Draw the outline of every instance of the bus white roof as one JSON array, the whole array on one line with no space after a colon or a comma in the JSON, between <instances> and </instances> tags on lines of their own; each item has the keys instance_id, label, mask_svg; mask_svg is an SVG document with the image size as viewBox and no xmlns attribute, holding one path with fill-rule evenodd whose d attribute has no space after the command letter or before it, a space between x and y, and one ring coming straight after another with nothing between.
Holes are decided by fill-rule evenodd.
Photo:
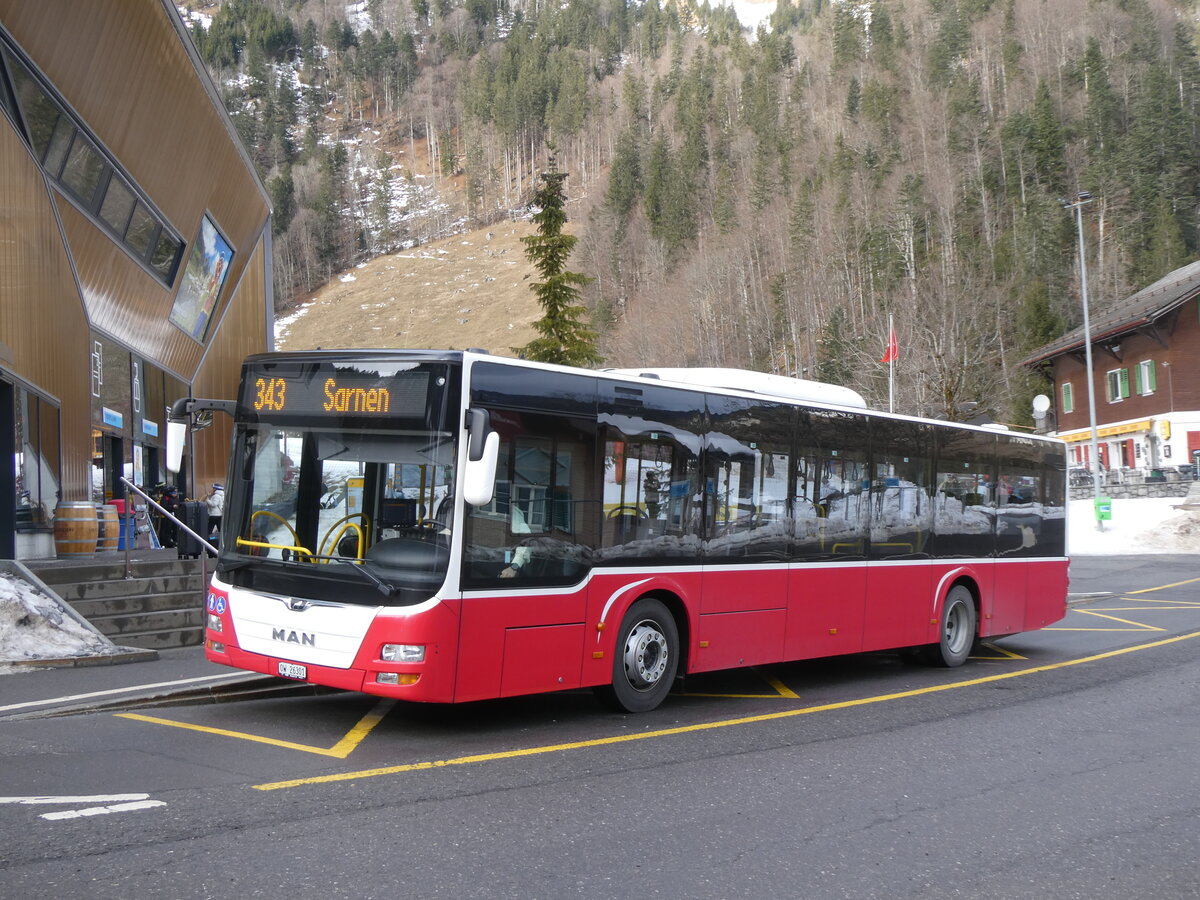
<instances>
[{"instance_id":1,"label":"bus white roof","mask_svg":"<svg viewBox=\"0 0 1200 900\"><path fill-rule=\"evenodd\" d=\"M702 367L698 368L639 368L605 369L609 373L639 377L649 377L680 384L738 390L792 400L799 400L839 406L866 409L868 405L860 394L849 388L815 381L731 368Z\"/></svg>"}]
</instances>

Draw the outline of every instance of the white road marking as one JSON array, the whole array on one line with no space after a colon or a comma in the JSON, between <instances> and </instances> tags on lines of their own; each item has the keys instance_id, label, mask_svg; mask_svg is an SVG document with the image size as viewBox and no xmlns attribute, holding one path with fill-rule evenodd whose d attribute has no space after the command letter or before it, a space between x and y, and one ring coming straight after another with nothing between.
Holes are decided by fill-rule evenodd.
<instances>
[{"instance_id":1,"label":"white road marking","mask_svg":"<svg viewBox=\"0 0 1200 900\"><path fill-rule=\"evenodd\" d=\"M81 809L64 810L41 814L39 818L52 821L65 820L147 809L167 806L164 801L148 800L149 794L145 793L81 796L52 796L0 797L0 804L15 805L72 805L84 803L102 803L107 805L85 807Z\"/></svg>"},{"instance_id":2,"label":"white road marking","mask_svg":"<svg viewBox=\"0 0 1200 900\"><path fill-rule=\"evenodd\" d=\"M54 804L72 805L83 803L113 803L145 800L149 797L149 793L132 793L126 794L79 796L47 796L9 797L0 797L0 804L19 804L23 805Z\"/></svg>"},{"instance_id":3,"label":"white road marking","mask_svg":"<svg viewBox=\"0 0 1200 900\"><path fill-rule=\"evenodd\" d=\"M184 679L173 681L139 685L128 687L26 702L4 706L0 706L0 713L31 707L109 696L133 692L224 679L234 679L245 678L246 673L238 672Z\"/></svg>"},{"instance_id":4,"label":"white road marking","mask_svg":"<svg viewBox=\"0 0 1200 900\"><path fill-rule=\"evenodd\" d=\"M106 806L92 807L76 810L67 810L42 814L40 818L48 820L63 820L139 810L165 806L165 802L159 801L146 800L137 802L125 803Z\"/></svg>"}]
</instances>

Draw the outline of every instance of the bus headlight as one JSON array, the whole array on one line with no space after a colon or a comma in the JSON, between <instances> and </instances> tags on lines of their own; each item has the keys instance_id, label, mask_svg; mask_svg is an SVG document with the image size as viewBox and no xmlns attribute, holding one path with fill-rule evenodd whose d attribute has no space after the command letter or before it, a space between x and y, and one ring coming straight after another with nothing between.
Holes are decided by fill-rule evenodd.
<instances>
[{"instance_id":1,"label":"bus headlight","mask_svg":"<svg viewBox=\"0 0 1200 900\"><path fill-rule=\"evenodd\" d=\"M381 659L389 662L412 663L420 663L424 661L426 649L425 645L398 644L384 644L381 653Z\"/></svg>"},{"instance_id":2,"label":"bus headlight","mask_svg":"<svg viewBox=\"0 0 1200 900\"><path fill-rule=\"evenodd\" d=\"M223 625L221 617L210 612L207 616L207 629L219 632L223 632Z\"/></svg>"}]
</instances>

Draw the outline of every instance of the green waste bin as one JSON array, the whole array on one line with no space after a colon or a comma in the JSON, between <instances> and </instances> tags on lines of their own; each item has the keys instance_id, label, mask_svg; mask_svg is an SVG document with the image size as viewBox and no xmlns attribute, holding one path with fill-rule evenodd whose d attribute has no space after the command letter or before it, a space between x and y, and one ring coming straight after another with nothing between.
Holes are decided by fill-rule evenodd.
<instances>
[{"instance_id":1,"label":"green waste bin","mask_svg":"<svg viewBox=\"0 0 1200 900\"><path fill-rule=\"evenodd\" d=\"M1108 521L1112 519L1112 497L1098 497L1094 500L1096 517L1098 521Z\"/></svg>"}]
</instances>

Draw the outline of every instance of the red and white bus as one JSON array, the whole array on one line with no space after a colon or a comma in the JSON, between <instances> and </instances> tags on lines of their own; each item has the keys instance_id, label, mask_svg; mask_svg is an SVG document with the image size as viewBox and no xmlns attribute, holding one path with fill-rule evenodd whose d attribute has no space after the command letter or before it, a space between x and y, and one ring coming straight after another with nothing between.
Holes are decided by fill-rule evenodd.
<instances>
[{"instance_id":1,"label":"red and white bus","mask_svg":"<svg viewBox=\"0 0 1200 900\"><path fill-rule=\"evenodd\" d=\"M383 350L262 354L247 358L237 404L192 399L177 414L224 407L236 417L219 556L207 601L207 658L236 668L414 701L461 702L591 686L623 711L653 710L683 674L894 648L940 665L961 665L976 641L1039 628L1063 618L1066 609L1065 452L1060 440L870 411L854 391L736 370L584 371L468 352Z\"/></svg>"}]
</instances>

